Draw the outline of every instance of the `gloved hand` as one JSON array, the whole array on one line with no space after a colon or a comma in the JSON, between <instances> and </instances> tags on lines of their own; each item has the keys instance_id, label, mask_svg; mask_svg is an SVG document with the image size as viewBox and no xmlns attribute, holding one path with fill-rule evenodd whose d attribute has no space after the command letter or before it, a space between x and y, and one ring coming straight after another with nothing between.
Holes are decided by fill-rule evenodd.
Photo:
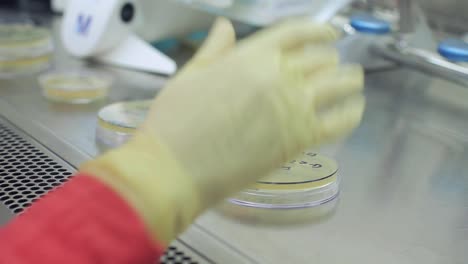
<instances>
[{"instance_id":1,"label":"gloved hand","mask_svg":"<svg viewBox=\"0 0 468 264\"><path fill-rule=\"evenodd\" d=\"M187 227L202 211L266 175L307 148L333 140L350 132L360 121L364 107L364 99L361 93L363 85L363 74L360 66L339 66L337 53L331 45L338 35L330 26L313 24L304 20L290 21L260 32L234 46L234 32L230 23L225 20L218 20L200 53L172 80L159 95L152 106L147 120L130 142L84 165L82 171L88 172L111 186L136 209L154 236L160 240L168 243Z\"/></svg>"}]
</instances>

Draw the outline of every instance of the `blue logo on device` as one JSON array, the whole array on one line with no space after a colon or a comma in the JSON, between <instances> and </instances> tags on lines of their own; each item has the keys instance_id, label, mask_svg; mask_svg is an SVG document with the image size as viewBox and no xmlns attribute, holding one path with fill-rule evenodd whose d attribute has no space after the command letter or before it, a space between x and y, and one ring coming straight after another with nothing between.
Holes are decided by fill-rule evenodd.
<instances>
[{"instance_id":1,"label":"blue logo on device","mask_svg":"<svg viewBox=\"0 0 468 264\"><path fill-rule=\"evenodd\" d=\"M80 13L77 17L76 26L76 32L79 34L83 35L87 35L90 26L92 21L92 18L89 14L88 16L81 14Z\"/></svg>"}]
</instances>

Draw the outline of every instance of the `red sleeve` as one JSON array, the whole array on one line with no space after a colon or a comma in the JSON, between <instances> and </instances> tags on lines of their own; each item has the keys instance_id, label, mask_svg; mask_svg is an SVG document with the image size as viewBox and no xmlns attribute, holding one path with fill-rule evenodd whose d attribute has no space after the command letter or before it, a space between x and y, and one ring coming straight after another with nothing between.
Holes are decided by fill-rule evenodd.
<instances>
[{"instance_id":1,"label":"red sleeve","mask_svg":"<svg viewBox=\"0 0 468 264\"><path fill-rule=\"evenodd\" d=\"M56 263L80 264L87 263L142 263L154 263L164 252L163 246L152 241L142 222L132 208L109 187L86 175L77 175L62 187L56 190L42 198L24 213L12 221L0 231L0 263L14 264L45 263L51 264Z\"/></svg>"}]
</instances>

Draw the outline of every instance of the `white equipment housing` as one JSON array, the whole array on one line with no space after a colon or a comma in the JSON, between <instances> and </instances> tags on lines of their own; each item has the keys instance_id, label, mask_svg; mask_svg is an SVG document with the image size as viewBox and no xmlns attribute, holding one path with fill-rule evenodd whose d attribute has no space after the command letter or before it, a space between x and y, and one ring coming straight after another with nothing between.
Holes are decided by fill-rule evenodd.
<instances>
[{"instance_id":1,"label":"white equipment housing","mask_svg":"<svg viewBox=\"0 0 468 264\"><path fill-rule=\"evenodd\" d=\"M145 0L141 1L135 0L69 0L65 9L61 33L62 41L66 50L72 55L81 58L93 58L99 61L113 65L139 70L170 75L176 71L176 65L174 61L150 45L144 39L154 40L175 35L187 33L195 29L206 28L212 20L212 16L200 11L193 10L170 0Z\"/></svg>"}]
</instances>

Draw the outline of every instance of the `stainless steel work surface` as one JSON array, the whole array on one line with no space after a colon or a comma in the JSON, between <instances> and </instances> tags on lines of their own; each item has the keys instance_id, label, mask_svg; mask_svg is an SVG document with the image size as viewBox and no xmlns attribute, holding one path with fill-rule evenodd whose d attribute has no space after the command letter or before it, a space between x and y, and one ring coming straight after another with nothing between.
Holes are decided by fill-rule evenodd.
<instances>
[{"instance_id":1,"label":"stainless steel work surface","mask_svg":"<svg viewBox=\"0 0 468 264\"><path fill-rule=\"evenodd\" d=\"M211 212L200 219L199 223L210 227L210 231L264 263L467 263L468 259L468 136L468 90L464 91L465 110L454 108L443 104L451 99L431 98L433 92L417 87L408 87L411 91L392 85L392 81L387 79L388 84L380 81L368 85L368 105L362 125L346 142L324 149L338 160L342 182L342 189L339 206L334 216L322 223L295 227L265 227L240 224ZM448 83L433 80L427 85L440 89L450 88ZM404 74L396 73L393 77L403 78ZM421 84L429 80L423 76Z\"/></svg>"},{"instance_id":2,"label":"stainless steel work surface","mask_svg":"<svg viewBox=\"0 0 468 264\"><path fill-rule=\"evenodd\" d=\"M2 226L8 222L12 217L13 219L13 214L6 206L1 203L0 204L0 226Z\"/></svg>"},{"instance_id":3,"label":"stainless steel work surface","mask_svg":"<svg viewBox=\"0 0 468 264\"><path fill-rule=\"evenodd\" d=\"M297 226L266 226L259 224L246 224L211 211L202 216L190 230L181 236L181 241L219 263L241 263L245 262L276 263L467 263L468 256L468 89L406 69L401 68L393 71L368 75L366 89L368 104L362 124L346 141L324 147L320 152L329 154L338 161L342 186L338 208L332 217L319 223ZM82 161L98 154L100 149L95 144L96 111L107 103L119 100L145 98L155 95L166 81L164 77L81 62L68 57L59 48L55 60L58 68L91 68L109 73L116 78L109 101L90 105L70 105L51 103L42 98L35 76L0 82L0 114L75 167Z\"/></svg>"}]
</instances>

